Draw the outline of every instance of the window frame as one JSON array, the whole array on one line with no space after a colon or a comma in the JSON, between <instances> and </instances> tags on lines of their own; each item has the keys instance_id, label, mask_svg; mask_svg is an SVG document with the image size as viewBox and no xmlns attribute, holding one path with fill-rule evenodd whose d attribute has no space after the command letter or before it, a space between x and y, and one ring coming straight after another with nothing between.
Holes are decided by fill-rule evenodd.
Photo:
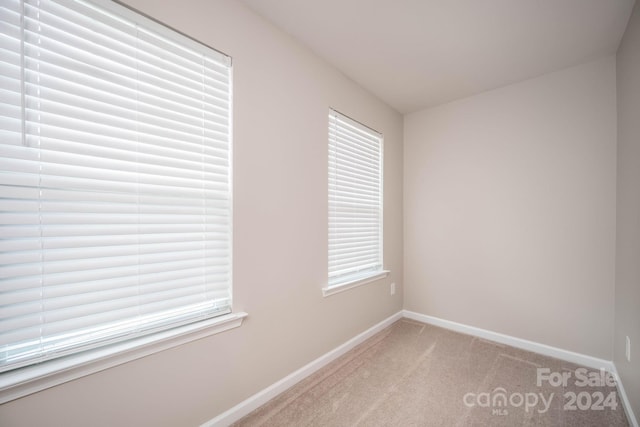
<instances>
[{"instance_id":1,"label":"window frame","mask_svg":"<svg viewBox=\"0 0 640 427\"><path fill-rule=\"evenodd\" d=\"M323 296L328 296L361 286L365 284L377 281L389 275L389 270L384 270L384 138L383 134L368 126L330 107L329 112L328 141L328 227L329 231L328 240L328 281L326 286L322 288ZM378 227L377 248L378 265L373 269L366 269L361 272L357 272L344 275L341 280L331 280L332 272L331 259L336 257L332 253L332 234L335 239L335 233L332 233L332 211L336 212L332 204L337 196L336 183L332 184L332 180L338 180L337 171L338 167L336 159L338 148L337 133L342 130L339 126L343 126L346 131L350 128L355 129L368 137L376 140L378 153L378 177L379 181L378 192L378 214L377 223ZM339 144L349 143L352 150L360 150L354 144L355 139L351 141L344 141ZM364 151L359 151L357 155L362 155ZM358 194L363 197L363 192ZM358 243L368 243L364 241ZM341 239L337 236L336 240Z\"/></svg>"},{"instance_id":2,"label":"window frame","mask_svg":"<svg viewBox=\"0 0 640 427\"><path fill-rule=\"evenodd\" d=\"M129 339L82 350L41 362L35 361L27 365L8 370L0 374L0 404L19 398L38 391L155 353L240 326L247 314L243 312L233 312L231 298L229 304L231 312L218 314L213 317L193 321L187 324L177 324L170 328ZM191 43L195 41L203 49L208 49L226 57L229 56L184 34L117 1L101 0L88 0L87 2L113 11L137 22L152 26L153 30L172 40L187 38ZM233 95L233 74L229 57L229 103L228 108L229 130L229 148L228 184L231 197L229 204L229 260L228 265L230 278L232 275L232 240L233 203L232 199L233 153L232 149L233 131L232 99ZM229 292L232 293L232 283L230 279Z\"/></svg>"}]
</instances>

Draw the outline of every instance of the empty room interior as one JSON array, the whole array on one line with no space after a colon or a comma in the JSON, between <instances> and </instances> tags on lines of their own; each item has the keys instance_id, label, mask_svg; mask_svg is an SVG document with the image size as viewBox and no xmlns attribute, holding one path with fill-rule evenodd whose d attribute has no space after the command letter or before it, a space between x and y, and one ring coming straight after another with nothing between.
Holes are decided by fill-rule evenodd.
<instances>
[{"instance_id":1,"label":"empty room interior","mask_svg":"<svg viewBox=\"0 0 640 427\"><path fill-rule=\"evenodd\" d=\"M637 425L640 418L640 7L635 0L181 0L2 0L0 7L0 124L0 205L0 426L17 427L290 425L294 426Z\"/></svg>"}]
</instances>

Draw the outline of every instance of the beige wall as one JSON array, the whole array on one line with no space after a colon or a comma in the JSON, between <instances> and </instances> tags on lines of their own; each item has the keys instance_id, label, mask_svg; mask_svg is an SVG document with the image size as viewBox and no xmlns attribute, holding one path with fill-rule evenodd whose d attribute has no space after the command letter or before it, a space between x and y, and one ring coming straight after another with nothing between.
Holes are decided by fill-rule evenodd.
<instances>
[{"instance_id":1,"label":"beige wall","mask_svg":"<svg viewBox=\"0 0 640 427\"><path fill-rule=\"evenodd\" d=\"M404 175L405 309L605 359L611 360L614 310L616 141L615 58L608 58L550 74L451 103L405 116Z\"/></svg>"},{"instance_id":2,"label":"beige wall","mask_svg":"<svg viewBox=\"0 0 640 427\"><path fill-rule=\"evenodd\" d=\"M191 426L203 423L402 309L402 117L309 52L288 36L273 27L234 0L183 0L179 1L129 0L130 5L234 57L234 310L248 312L250 316L240 328L137 360L0 406L0 426ZM385 221L384 247L385 267L392 271L389 278L323 299L321 291L327 277L327 114L330 106L382 132L385 138ZM389 294L389 284L396 281L399 290L394 297Z\"/></svg>"},{"instance_id":3,"label":"beige wall","mask_svg":"<svg viewBox=\"0 0 640 427\"><path fill-rule=\"evenodd\" d=\"M640 7L637 2L617 55L618 150L617 225L617 252L615 305L616 309L615 324L614 360L636 417L640 417ZM627 362L625 355L625 336L631 339L631 362Z\"/></svg>"}]
</instances>

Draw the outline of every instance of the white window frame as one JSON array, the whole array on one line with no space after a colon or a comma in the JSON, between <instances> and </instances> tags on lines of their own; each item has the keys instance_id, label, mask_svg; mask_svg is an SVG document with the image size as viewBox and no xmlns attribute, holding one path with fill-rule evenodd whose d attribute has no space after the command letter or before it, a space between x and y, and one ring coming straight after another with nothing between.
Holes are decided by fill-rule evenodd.
<instances>
[{"instance_id":1,"label":"white window frame","mask_svg":"<svg viewBox=\"0 0 640 427\"><path fill-rule=\"evenodd\" d=\"M114 340L75 351L61 352L59 356L30 362L0 374L0 404L44 389L176 346L240 326L247 314L243 312L231 312L231 300L229 295L229 310L216 312L210 316L177 323L125 340ZM125 28L132 22L140 27L142 32L149 31L173 44L177 49L181 49L181 43L188 43L190 48L199 51L213 52L217 57L227 58L229 69L229 102L228 106L229 152L228 183L231 192L231 129L232 125L231 108L231 88L232 84L230 59L225 55L149 18L129 8L110 0L79 0L81 2L106 11L113 16L118 16ZM24 142L25 128L24 122L25 106L25 86L22 82L22 138ZM0 21L3 31L0 37L9 37L11 29L6 22ZM30 0L13 0L14 4L19 3L21 9ZM16 53L24 58L25 42L21 42L20 51ZM229 275L231 270L231 246L229 246ZM11 131L8 127L0 130L4 135ZM228 216L230 221L232 215L230 199ZM59 0L64 4L73 4L71 0ZM18 30L21 35L23 30Z\"/></svg>"},{"instance_id":2,"label":"white window frame","mask_svg":"<svg viewBox=\"0 0 640 427\"><path fill-rule=\"evenodd\" d=\"M333 109L329 109L329 141L328 199L329 203L328 280L327 286L323 288L323 295L328 296L388 277L389 271L384 269L383 255L384 251L383 239L384 203L383 195L384 175L384 139L381 133ZM374 233L362 234L362 227L366 227L366 223L373 224ZM345 224L353 224L353 228L345 230ZM352 243L354 232L356 236L356 242ZM351 205L348 209L345 204Z\"/></svg>"}]
</instances>

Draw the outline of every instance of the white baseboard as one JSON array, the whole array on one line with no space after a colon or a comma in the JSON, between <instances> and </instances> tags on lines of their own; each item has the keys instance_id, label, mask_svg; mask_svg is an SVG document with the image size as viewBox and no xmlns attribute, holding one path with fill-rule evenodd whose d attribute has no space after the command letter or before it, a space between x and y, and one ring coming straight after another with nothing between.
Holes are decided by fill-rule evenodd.
<instances>
[{"instance_id":1,"label":"white baseboard","mask_svg":"<svg viewBox=\"0 0 640 427\"><path fill-rule=\"evenodd\" d=\"M552 357L571 362L594 369L603 369L615 375L619 394L626 414L629 422L632 427L639 427L638 422L635 416L614 363L613 362L531 341L451 321L406 310L403 310L403 317L436 326L504 344Z\"/></svg>"},{"instance_id":2,"label":"white baseboard","mask_svg":"<svg viewBox=\"0 0 640 427\"><path fill-rule=\"evenodd\" d=\"M571 362L594 369L604 369L610 372L614 372L615 367L611 361L609 361L578 353L523 339L487 330L443 319L406 310L403 310L404 317L414 320L462 333L475 336L492 341L563 360Z\"/></svg>"},{"instance_id":3,"label":"white baseboard","mask_svg":"<svg viewBox=\"0 0 640 427\"><path fill-rule=\"evenodd\" d=\"M618 392L620 396L622 401L623 407L627 416L629 423L632 427L639 427L638 421L636 418L629 400L620 377L614 363L614 368L613 373L614 373L618 389Z\"/></svg>"},{"instance_id":4,"label":"white baseboard","mask_svg":"<svg viewBox=\"0 0 640 427\"><path fill-rule=\"evenodd\" d=\"M277 382L257 393L235 406L205 423L200 427L225 427L240 419L305 378L312 374L344 354L358 345L403 317L402 310L377 324L341 345L318 358Z\"/></svg>"}]
</instances>

